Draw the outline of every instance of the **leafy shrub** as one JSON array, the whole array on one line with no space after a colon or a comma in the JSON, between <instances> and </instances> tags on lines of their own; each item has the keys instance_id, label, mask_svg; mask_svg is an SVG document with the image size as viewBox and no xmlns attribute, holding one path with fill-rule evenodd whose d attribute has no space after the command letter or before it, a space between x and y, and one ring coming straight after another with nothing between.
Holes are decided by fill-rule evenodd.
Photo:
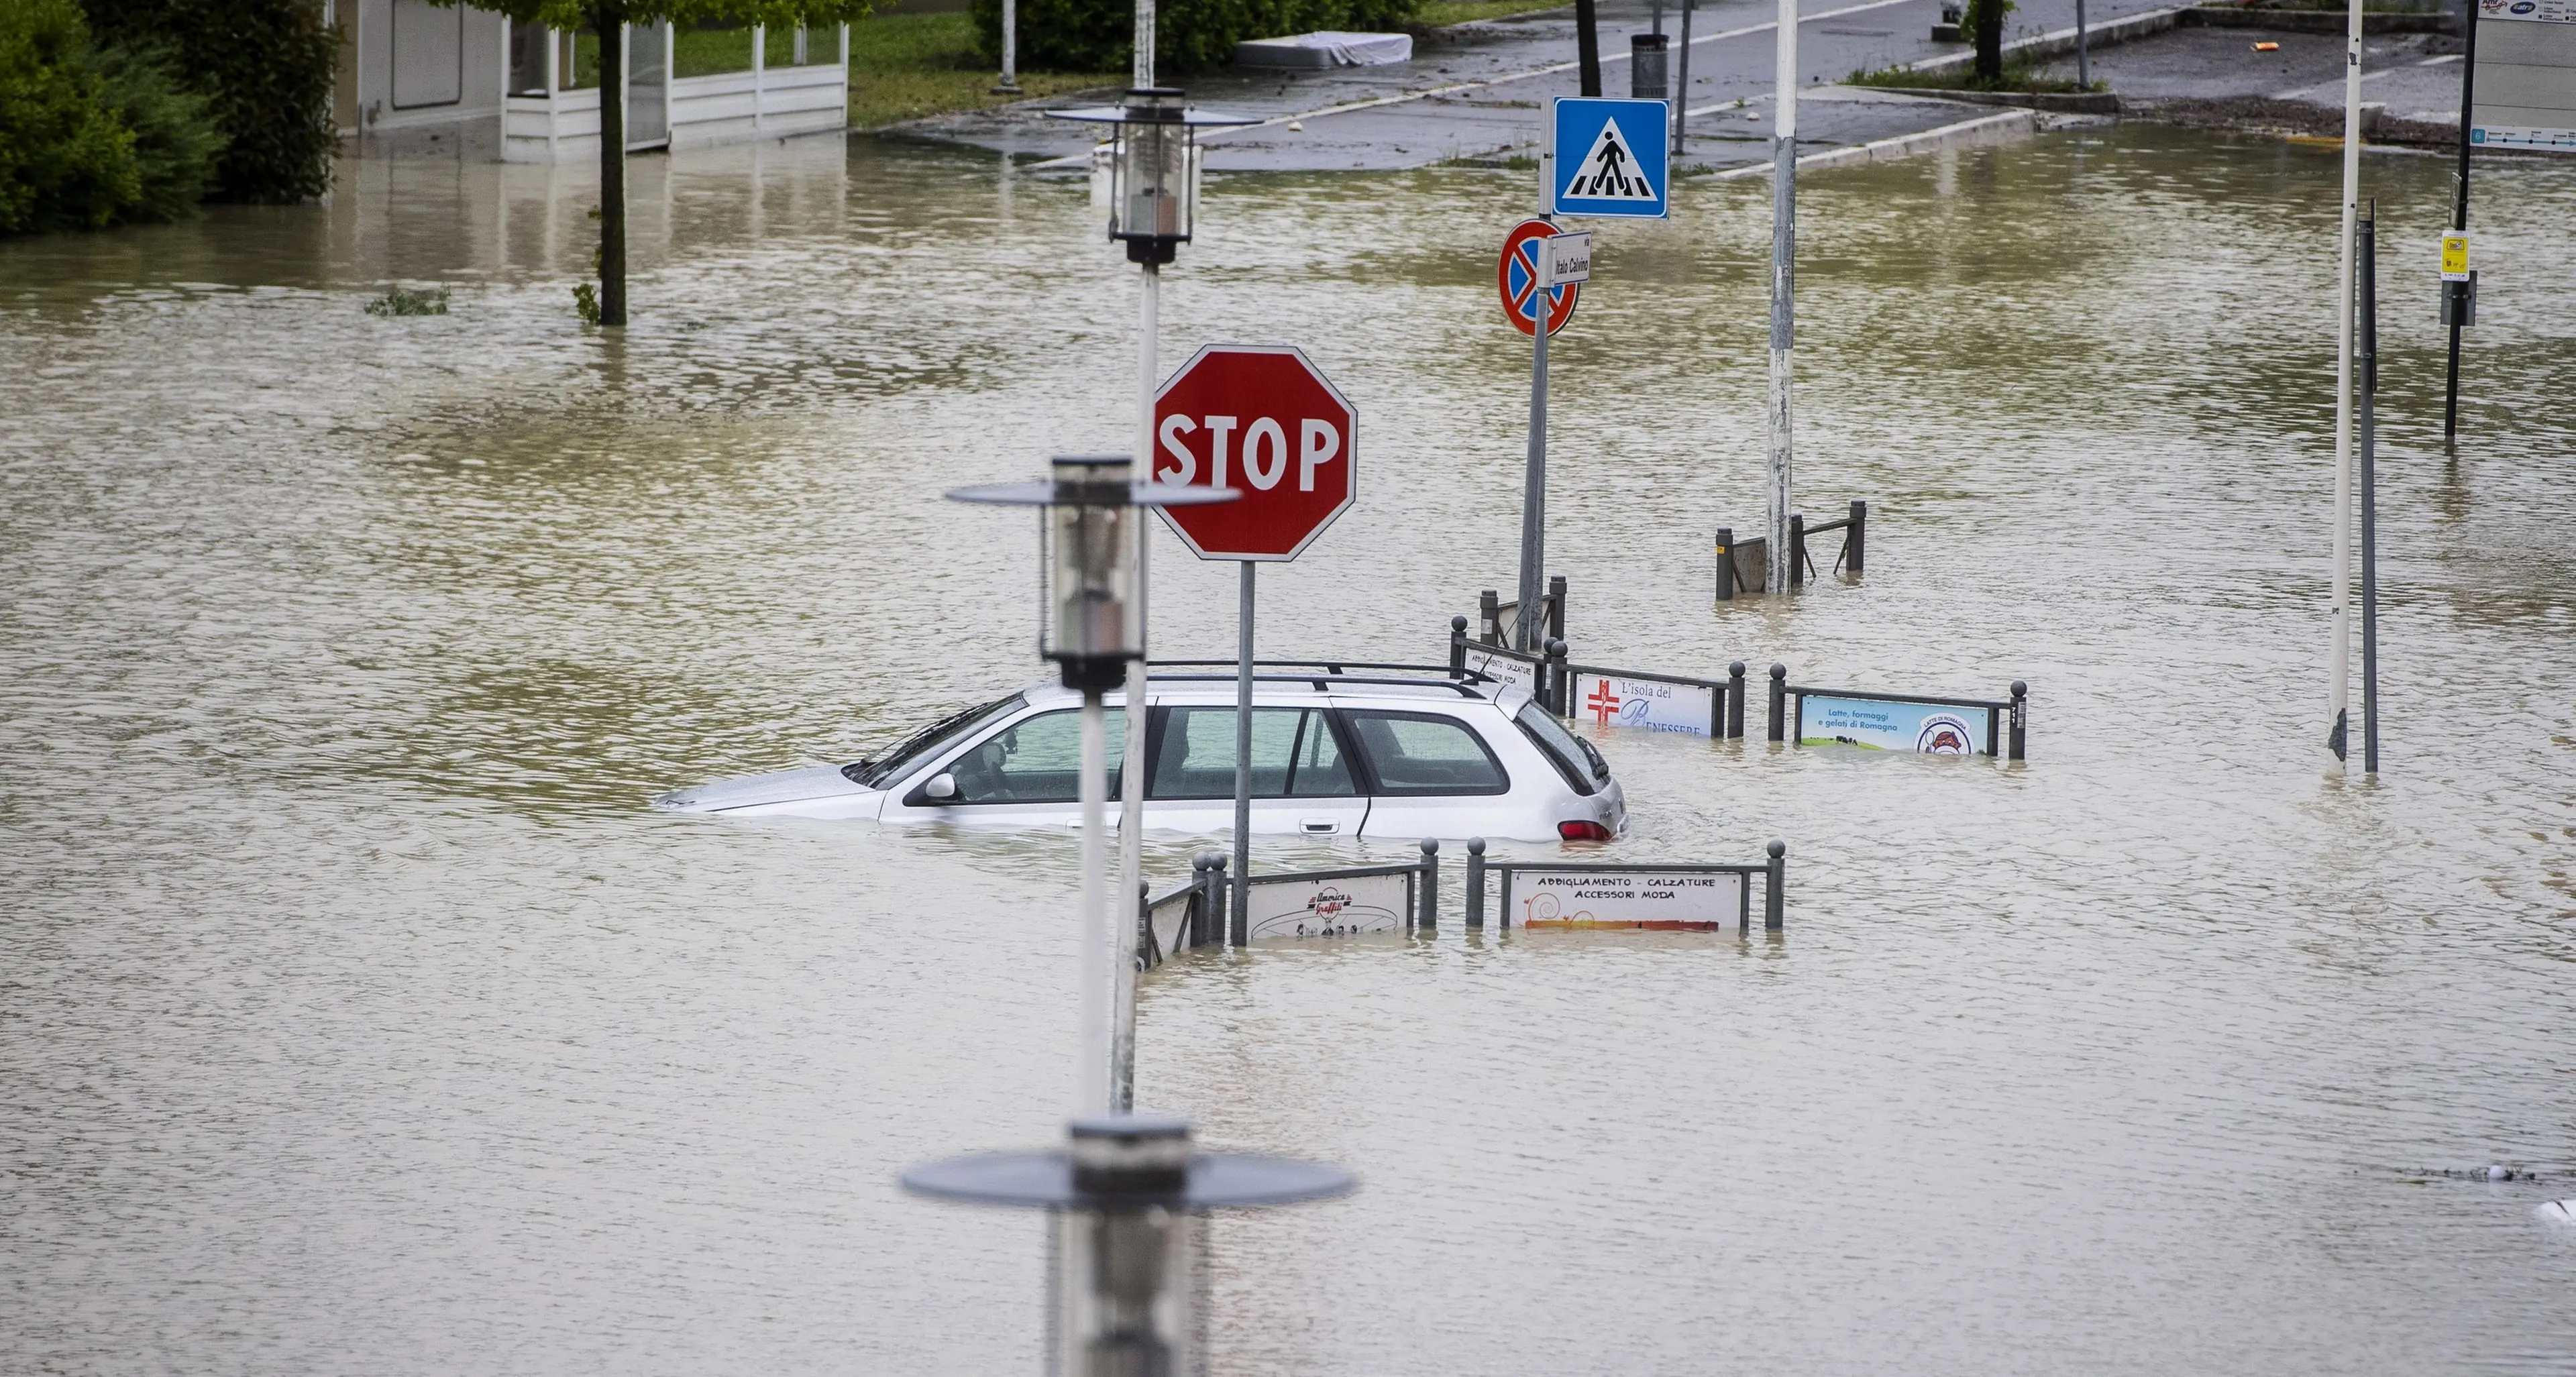
<instances>
[{"instance_id":1,"label":"leafy shrub","mask_svg":"<svg viewBox=\"0 0 2576 1377\"><path fill-rule=\"evenodd\" d=\"M216 164L214 199L253 203L289 203L314 198L328 189L337 134L330 112L335 52L332 34L320 24L319 7L306 0L83 0L91 22L104 42L141 50L167 43L172 69L185 87L201 96L226 145Z\"/></svg>"},{"instance_id":2,"label":"leafy shrub","mask_svg":"<svg viewBox=\"0 0 2576 1377\"><path fill-rule=\"evenodd\" d=\"M1237 42L1317 30L1387 31L1401 28L1412 19L1420 0L1161 0L1156 10L1156 64L1158 72L1186 73L1225 65ZM1026 69L1094 72L1127 70L1132 62L1133 0L1019 0L1017 7L1017 57ZM980 54L997 65L1000 52L1000 0L970 0Z\"/></svg>"},{"instance_id":3,"label":"leafy shrub","mask_svg":"<svg viewBox=\"0 0 2576 1377\"><path fill-rule=\"evenodd\" d=\"M88 33L79 10L70 0L0 0L0 234L104 226L140 197L140 175L132 135L97 99L98 77L91 64Z\"/></svg>"},{"instance_id":4,"label":"leafy shrub","mask_svg":"<svg viewBox=\"0 0 2576 1377\"><path fill-rule=\"evenodd\" d=\"M172 221L194 217L213 185L217 161L227 141L209 119L204 98L184 88L172 73L165 53L110 46L93 54L91 65L98 79L97 99L133 137L132 148L140 177L136 198L117 217L127 221Z\"/></svg>"}]
</instances>

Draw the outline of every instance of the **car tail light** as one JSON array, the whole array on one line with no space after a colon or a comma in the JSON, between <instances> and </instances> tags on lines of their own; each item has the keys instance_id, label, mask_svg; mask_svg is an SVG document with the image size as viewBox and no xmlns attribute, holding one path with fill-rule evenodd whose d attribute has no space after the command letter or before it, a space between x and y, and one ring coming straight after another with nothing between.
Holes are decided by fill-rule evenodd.
<instances>
[{"instance_id":1,"label":"car tail light","mask_svg":"<svg viewBox=\"0 0 2576 1377\"><path fill-rule=\"evenodd\" d=\"M1560 821L1558 830L1562 839L1570 841L1610 841L1613 835L1609 828L1600 822L1585 820Z\"/></svg>"}]
</instances>

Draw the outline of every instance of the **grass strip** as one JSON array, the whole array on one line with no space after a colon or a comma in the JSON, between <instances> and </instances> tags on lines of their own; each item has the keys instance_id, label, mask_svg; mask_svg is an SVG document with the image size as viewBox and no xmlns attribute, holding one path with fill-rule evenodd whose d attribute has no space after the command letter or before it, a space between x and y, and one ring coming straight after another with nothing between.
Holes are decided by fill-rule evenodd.
<instances>
[{"instance_id":1,"label":"grass strip","mask_svg":"<svg viewBox=\"0 0 2576 1377\"><path fill-rule=\"evenodd\" d=\"M876 15L850 26L850 116L853 127L866 129L947 112L992 108L1021 100L1096 88L1124 88L1126 73L1064 73L1023 71L1017 75L1023 91L1017 95L992 94L998 72L976 53L970 15L964 12Z\"/></svg>"}]
</instances>

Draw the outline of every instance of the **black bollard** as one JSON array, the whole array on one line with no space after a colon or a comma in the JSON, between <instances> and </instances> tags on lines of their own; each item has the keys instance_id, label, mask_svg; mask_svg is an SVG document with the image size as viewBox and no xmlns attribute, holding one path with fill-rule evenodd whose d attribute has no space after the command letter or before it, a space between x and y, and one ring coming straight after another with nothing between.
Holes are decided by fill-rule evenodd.
<instances>
[{"instance_id":1,"label":"black bollard","mask_svg":"<svg viewBox=\"0 0 2576 1377\"><path fill-rule=\"evenodd\" d=\"M1794 589L1803 585L1806 566L1808 562L1804 518L1802 513L1791 513L1789 520L1789 586Z\"/></svg>"},{"instance_id":2,"label":"black bollard","mask_svg":"<svg viewBox=\"0 0 2576 1377\"><path fill-rule=\"evenodd\" d=\"M1466 927L1480 930L1483 926L1483 901L1486 877L1485 853L1487 844L1482 837L1469 838L1467 843L1465 919Z\"/></svg>"},{"instance_id":3,"label":"black bollard","mask_svg":"<svg viewBox=\"0 0 2576 1377\"><path fill-rule=\"evenodd\" d=\"M1725 735L1729 739L1741 739L1744 732L1744 722L1746 686L1746 665L1742 660L1732 661L1729 667L1728 699Z\"/></svg>"},{"instance_id":4,"label":"black bollard","mask_svg":"<svg viewBox=\"0 0 2576 1377\"><path fill-rule=\"evenodd\" d=\"M1466 655L1468 619L1462 615L1452 617L1449 650L1449 669L1453 676L1463 677L1466 667Z\"/></svg>"},{"instance_id":5,"label":"black bollard","mask_svg":"<svg viewBox=\"0 0 2576 1377\"><path fill-rule=\"evenodd\" d=\"M1850 504L1849 524L1845 540L1846 568L1850 574L1857 576L1863 572L1867 503L1863 500L1854 499Z\"/></svg>"},{"instance_id":6,"label":"black bollard","mask_svg":"<svg viewBox=\"0 0 2576 1377\"><path fill-rule=\"evenodd\" d=\"M1547 631L1550 637L1561 640L1566 636L1566 579L1562 576L1551 576L1548 586Z\"/></svg>"},{"instance_id":7,"label":"black bollard","mask_svg":"<svg viewBox=\"0 0 2576 1377\"><path fill-rule=\"evenodd\" d=\"M1561 638L1551 638L1546 643L1541 679L1543 705L1560 718L1568 715L1568 678L1566 668L1566 644Z\"/></svg>"},{"instance_id":8,"label":"black bollard","mask_svg":"<svg viewBox=\"0 0 2576 1377\"><path fill-rule=\"evenodd\" d=\"M1439 841L1433 838L1425 838L1420 843L1422 855L1418 902L1417 931L1428 934L1436 931L1438 863Z\"/></svg>"},{"instance_id":9,"label":"black bollard","mask_svg":"<svg viewBox=\"0 0 2576 1377\"><path fill-rule=\"evenodd\" d=\"M1768 740L1774 743L1782 742L1785 738L1786 716L1786 666L1776 661L1770 668L1770 681L1768 707Z\"/></svg>"},{"instance_id":10,"label":"black bollard","mask_svg":"<svg viewBox=\"0 0 2576 1377\"><path fill-rule=\"evenodd\" d=\"M2008 761L2023 761L2025 757L2025 745L2027 706L2026 702L2027 686L2025 681L2015 680L2010 686L2011 693L2007 756Z\"/></svg>"},{"instance_id":11,"label":"black bollard","mask_svg":"<svg viewBox=\"0 0 2576 1377\"><path fill-rule=\"evenodd\" d=\"M1735 597L1736 583L1733 546L1733 533L1731 528L1718 528L1715 537L1716 571L1715 599L1721 601L1731 600Z\"/></svg>"},{"instance_id":12,"label":"black bollard","mask_svg":"<svg viewBox=\"0 0 2576 1377\"><path fill-rule=\"evenodd\" d=\"M1503 643L1499 628L1499 604L1497 591L1488 589L1481 592L1479 600L1479 611L1478 638L1486 645L1498 645Z\"/></svg>"},{"instance_id":13,"label":"black bollard","mask_svg":"<svg viewBox=\"0 0 2576 1377\"><path fill-rule=\"evenodd\" d=\"M1785 906L1784 886L1785 876L1785 843L1777 838L1767 843L1765 850L1769 859L1765 890L1765 929L1769 932L1778 932L1784 928Z\"/></svg>"}]
</instances>

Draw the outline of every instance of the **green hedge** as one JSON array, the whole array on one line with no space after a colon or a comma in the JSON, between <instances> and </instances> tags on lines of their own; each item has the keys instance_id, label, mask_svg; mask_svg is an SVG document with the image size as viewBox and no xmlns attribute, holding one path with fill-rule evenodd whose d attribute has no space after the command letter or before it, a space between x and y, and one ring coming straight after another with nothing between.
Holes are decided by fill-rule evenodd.
<instances>
[{"instance_id":1,"label":"green hedge","mask_svg":"<svg viewBox=\"0 0 2576 1377\"><path fill-rule=\"evenodd\" d=\"M83 0L89 19L102 44L120 44L139 50L167 47L172 71L201 98L226 144L217 166L212 199L253 203L288 203L315 198L329 189L337 133L330 112L336 48L313 0Z\"/></svg>"},{"instance_id":2,"label":"green hedge","mask_svg":"<svg viewBox=\"0 0 2576 1377\"><path fill-rule=\"evenodd\" d=\"M96 50L75 0L0 0L0 234L99 227L117 223L175 219L190 215L207 188L223 141L208 121L203 100L181 89L155 54L120 48Z\"/></svg>"},{"instance_id":3,"label":"green hedge","mask_svg":"<svg viewBox=\"0 0 2576 1377\"><path fill-rule=\"evenodd\" d=\"M1225 65L1239 41L1321 30L1389 31L1401 29L1412 19L1420 0L1159 0L1156 15L1157 72L1188 73ZM1132 0L1017 0L1017 59L1025 69L1094 72L1127 70L1131 65L1134 12ZM990 63L998 64L1000 52L1000 0L970 0L980 54Z\"/></svg>"}]
</instances>

